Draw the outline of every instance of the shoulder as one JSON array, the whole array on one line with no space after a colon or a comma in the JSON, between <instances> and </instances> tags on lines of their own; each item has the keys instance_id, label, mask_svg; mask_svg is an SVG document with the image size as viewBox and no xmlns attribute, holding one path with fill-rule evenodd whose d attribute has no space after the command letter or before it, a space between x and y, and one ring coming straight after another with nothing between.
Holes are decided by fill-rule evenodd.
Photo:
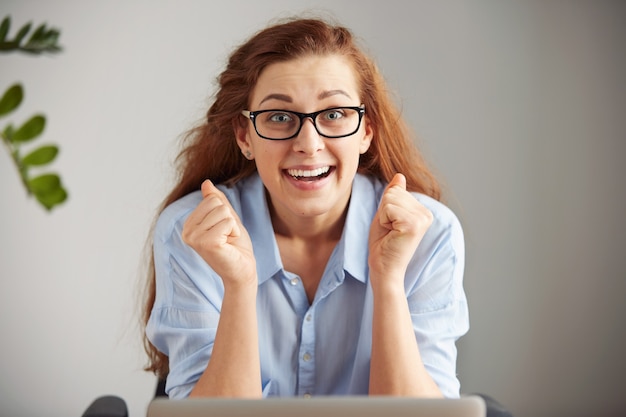
<instances>
[{"instance_id":1,"label":"shoulder","mask_svg":"<svg viewBox=\"0 0 626 417\"><path fill-rule=\"evenodd\" d=\"M461 224L456 214L445 204L426 195L419 193L412 193L418 201L426 207L433 215L433 221L426 234L423 239L423 244L419 245L433 252L445 251L449 253L460 265L464 265L465 251L464 232Z\"/></svg>"},{"instance_id":2,"label":"shoulder","mask_svg":"<svg viewBox=\"0 0 626 417\"><path fill-rule=\"evenodd\" d=\"M462 229L460 222L456 214L446 205L440 201L433 199L433 198L423 194L414 192L412 193L420 203L430 210L433 215L433 225L437 227L456 230L461 231Z\"/></svg>"}]
</instances>

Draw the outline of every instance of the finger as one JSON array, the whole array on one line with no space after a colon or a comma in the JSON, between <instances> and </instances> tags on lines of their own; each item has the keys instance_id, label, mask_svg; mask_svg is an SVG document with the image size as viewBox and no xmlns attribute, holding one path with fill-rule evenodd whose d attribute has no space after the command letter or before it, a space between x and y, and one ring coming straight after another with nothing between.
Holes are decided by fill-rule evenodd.
<instances>
[{"instance_id":1,"label":"finger","mask_svg":"<svg viewBox=\"0 0 626 417\"><path fill-rule=\"evenodd\" d=\"M227 243L232 238L236 238L241 235L238 223L232 216L226 215L228 216L215 216L212 218L207 218L201 226L204 231L202 234L205 240L223 243Z\"/></svg>"},{"instance_id":2,"label":"finger","mask_svg":"<svg viewBox=\"0 0 626 417\"><path fill-rule=\"evenodd\" d=\"M207 196L213 195L217 197L225 204L230 207L231 206L229 201L225 194L218 188L214 185L212 181L207 179L201 185L201 191L204 198L209 197Z\"/></svg>"},{"instance_id":3,"label":"finger","mask_svg":"<svg viewBox=\"0 0 626 417\"><path fill-rule=\"evenodd\" d=\"M387 186L383 194L379 207L380 216L379 220L381 225L389 224L394 219L390 216L389 209L389 205L394 204L402 205L398 199L402 199L403 195L403 191L406 191L406 178L403 174L397 173L394 176Z\"/></svg>"},{"instance_id":4,"label":"finger","mask_svg":"<svg viewBox=\"0 0 626 417\"><path fill-rule=\"evenodd\" d=\"M406 177L402 174L397 172L389 183L387 189L389 189L392 187L399 187L403 190L406 190Z\"/></svg>"},{"instance_id":5,"label":"finger","mask_svg":"<svg viewBox=\"0 0 626 417\"><path fill-rule=\"evenodd\" d=\"M206 197L211 194L215 193L219 193L219 189L215 186L211 180L207 179L201 184L201 188L202 196Z\"/></svg>"},{"instance_id":6,"label":"finger","mask_svg":"<svg viewBox=\"0 0 626 417\"><path fill-rule=\"evenodd\" d=\"M232 212L233 215L237 220L240 224L242 224L241 220L238 215L236 211L232 206L230 202L224 193L212 183L212 181L207 179L202 183L201 188L202 193L204 198L209 195L213 195L220 199L222 203L228 207Z\"/></svg>"},{"instance_id":7,"label":"finger","mask_svg":"<svg viewBox=\"0 0 626 417\"><path fill-rule=\"evenodd\" d=\"M192 213L183 226L182 235L185 242L193 246L194 242L198 243L203 242L207 243L212 241L219 244L227 242L229 239L239 237L241 232L237 219L233 215L231 210L227 207L215 196L210 196L201 203L208 203L215 202L207 212L207 207L201 207Z\"/></svg>"},{"instance_id":8,"label":"finger","mask_svg":"<svg viewBox=\"0 0 626 417\"><path fill-rule=\"evenodd\" d=\"M206 216L213 212L216 208L220 206L224 206L224 204L218 196L214 194L210 194L203 198L200 202L196 208L191 212L186 222L191 225L198 225L203 222Z\"/></svg>"}]
</instances>

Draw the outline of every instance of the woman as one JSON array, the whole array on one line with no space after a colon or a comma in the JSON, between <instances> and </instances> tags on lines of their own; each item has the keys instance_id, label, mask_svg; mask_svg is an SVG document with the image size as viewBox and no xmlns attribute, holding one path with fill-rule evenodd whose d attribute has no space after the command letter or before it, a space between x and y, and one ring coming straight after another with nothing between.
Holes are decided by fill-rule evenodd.
<instances>
[{"instance_id":1,"label":"woman","mask_svg":"<svg viewBox=\"0 0 626 417\"><path fill-rule=\"evenodd\" d=\"M169 397L204 396L242 397L340 395L459 396L455 341L468 330L468 312L462 285L464 250L462 229L453 213L439 202L439 185L422 161L374 63L357 46L349 30L315 19L292 19L264 29L234 51L219 79L219 88L205 122L189 134L189 142L180 155L180 181L165 201L154 230L152 269L145 315L149 369L166 378Z\"/></svg>"}]
</instances>

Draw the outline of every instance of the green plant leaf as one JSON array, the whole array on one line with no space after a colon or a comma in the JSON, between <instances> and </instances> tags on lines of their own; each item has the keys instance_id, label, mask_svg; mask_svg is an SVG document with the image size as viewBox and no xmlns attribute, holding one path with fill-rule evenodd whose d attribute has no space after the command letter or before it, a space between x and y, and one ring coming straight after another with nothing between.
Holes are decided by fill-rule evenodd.
<instances>
[{"instance_id":1,"label":"green plant leaf","mask_svg":"<svg viewBox=\"0 0 626 417\"><path fill-rule=\"evenodd\" d=\"M50 47L55 45L57 43L60 36L60 31L55 29L50 29L47 33L45 39L45 41L46 45L50 46Z\"/></svg>"},{"instance_id":2,"label":"green plant leaf","mask_svg":"<svg viewBox=\"0 0 626 417\"><path fill-rule=\"evenodd\" d=\"M37 41L38 40L46 33L46 23L42 23L41 25L37 27L37 28L30 37L29 42Z\"/></svg>"},{"instance_id":3,"label":"green plant leaf","mask_svg":"<svg viewBox=\"0 0 626 417\"><path fill-rule=\"evenodd\" d=\"M34 55L38 55L44 53L57 53L63 50L58 44L60 35L60 31L53 28L48 29L45 22L40 25L28 36L33 26L31 21L21 27L13 40L8 39L8 34L10 27L10 18L6 17L0 27L0 35L2 35L2 31L6 30L4 37L0 37L0 52L19 51Z\"/></svg>"},{"instance_id":4,"label":"green plant leaf","mask_svg":"<svg viewBox=\"0 0 626 417\"><path fill-rule=\"evenodd\" d=\"M0 25L0 42L4 42L6 39L6 35L8 34L10 27L10 17L6 16Z\"/></svg>"},{"instance_id":5,"label":"green plant leaf","mask_svg":"<svg viewBox=\"0 0 626 417\"><path fill-rule=\"evenodd\" d=\"M25 37L30 30L32 26L32 22L28 22L27 24L23 25L21 29L19 31L14 39L14 43L19 46L19 45Z\"/></svg>"},{"instance_id":6,"label":"green plant leaf","mask_svg":"<svg viewBox=\"0 0 626 417\"><path fill-rule=\"evenodd\" d=\"M3 132L4 137L10 142L14 141L12 140L14 132L14 128L12 124L8 124Z\"/></svg>"},{"instance_id":7,"label":"green plant leaf","mask_svg":"<svg viewBox=\"0 0 626 417\"><path fill-rule=\"evenodd\" d=\"M59 175L50 173L40 175L34 178L29 179L28 182L29 189L32 193L36 194L45 194L49 192L53 191L61 186L61 181Z\"/></svg>"},{"instance_id":8,"label":"green plant leaf","mask_svg":"<svg viewBox=\"0 0 626 417\"><path fill-rule=\"evenodd\" d=\"M45 193L39 193L34 195L40 203L48 210L50 210L56 205L63 203L67 198L67 191L61 186L54 188Z\"/></svg>"},{"instance_id":9,"label":"green plant leaf","mask_svg":"<svg viewBox=\"0 0 626 417\"><path fill-rule=\"evenodd\" d=\"M58 52L62 50L57 44L60 35L60 31L53 28L47 29L45 24L41 24L33 34L25 45L20 48L24 51L35 54L39 54L45 52Z\"/></svg>"},{"instance_id":10,"label":"green plant leaf","mask_svg":"<svg viewBox=\"0 0 626 417\"><path fill-rule=\"evenodd\" d=\"M46 145L40 147L26 155L22 160L22 164L30 166L38 166L47 164L53 161L56 157L59 151L58 147L54 145Z\"/></svg>"},{"instance_id":11,"label":"green plant leaf","mask_svg":"<svg viewBox=\"0 0 626 417\"><path fill-rule=\"evenodd\" d=\"M4 94L0 100L0 116L8 113L14 110L21 104L23 97L23 89L20 83L16 83L7 89Z\"/></svg>"},{"instance_id":12,"label":"green plant leaf","mask_svg":"<svg viewBox=\"0 0 626 417\"><path fill-rule=\"evenodd\" d=\"M53 206L61 203L67 199L67 193L61 184L60 177L56 174L48 173L50 174L44 174L29 180L28 184L30 191L34 194L36 198L46 209L50 210Z\"/></svg>"},{"instance_id":13,"label":"green plant leaf","mask_svg":"<svg viewBox=\"0 0 626 417\"><path fill-rule=\"evenodd\" d=\"M18 130L14 132L12 140L14 142L26 142L31 140L35 138L40 135L43 131L45 127L45 116L41 115L35 115L21 126Z\"/></svg>"},{"instance_id":14,"label":"green plant leaf","mask_svg":"<svg viewBox=\"0 0 626 417\"><path fill-rule=\"evenodd\" d=\"M0 133L1 140L6 146L20 175L20 179L31 196L34 195L38 202L49 210L67 199L67 192L62 185L58 174L49 173L30 178L29 171L30 166L39 166L49 164L58 156L59 148L55 145L47 145L41 146L29 152L25 157L21 156L21 143L30 141L38 137L45 130L46 120L44 115L38 114L33 116L17 129L9 122ZM11 27L11 17L6 15L0 23L0 52L19 51L37 55L46 52L52 53L61 51L61 47L57 45L60 35L60 31L53 28L48 29L45 23L41 24L31 33L33 26L31 21L22 26L12 40L8 38ZM0 117L15 110L21 103L24 97L24 92L21 84L17 83L7 89L0 99Z\"/></svg>"}]
</instances>

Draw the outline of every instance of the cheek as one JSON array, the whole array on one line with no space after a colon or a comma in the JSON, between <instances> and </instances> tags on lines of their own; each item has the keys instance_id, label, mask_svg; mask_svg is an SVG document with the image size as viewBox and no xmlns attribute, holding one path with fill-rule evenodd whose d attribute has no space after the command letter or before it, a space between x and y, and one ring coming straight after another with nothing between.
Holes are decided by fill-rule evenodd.
<instances>
[{"instance_id":1,"label":"cheek","mask_svg":"<svg viewBox=\"0 0 626 417\"><path fill-rule=\"evenodd\" d=\"M351 146L349 152L358 160L361 154L363 154L369 147L369 141L366 140L362 137L358 137L360 138L355 138L354 142L351 143Z\"/></svg>"},{"instance_id":2,"label":"cheek","mask_svg":"<svg viewBox=\"0 0 626 417\"><path fill-rule=\"evenodd\" d=\"M284 147L282 143L276 143L272 142L268 143L262 143L255 141L252 146L254 152L257 169L260 173L266 173L279 172L279 168L281 165L281 161L285 152Z\"/></svg>"},{"instance_id":3,"label":"cheek","mask_svg":"<svg viewBox=\"0 0 626 417\"><path fill-rule=\"evenodd\" d=\"M342 146L337 146L333 148L333 152L335 156L340 162L347 174L348 170L351 176L352 175L352 171L356 172L359 163L361 152L360 154L360 149L359 142L354 141L349 143Z\"/></svg>"}]
</instances>

